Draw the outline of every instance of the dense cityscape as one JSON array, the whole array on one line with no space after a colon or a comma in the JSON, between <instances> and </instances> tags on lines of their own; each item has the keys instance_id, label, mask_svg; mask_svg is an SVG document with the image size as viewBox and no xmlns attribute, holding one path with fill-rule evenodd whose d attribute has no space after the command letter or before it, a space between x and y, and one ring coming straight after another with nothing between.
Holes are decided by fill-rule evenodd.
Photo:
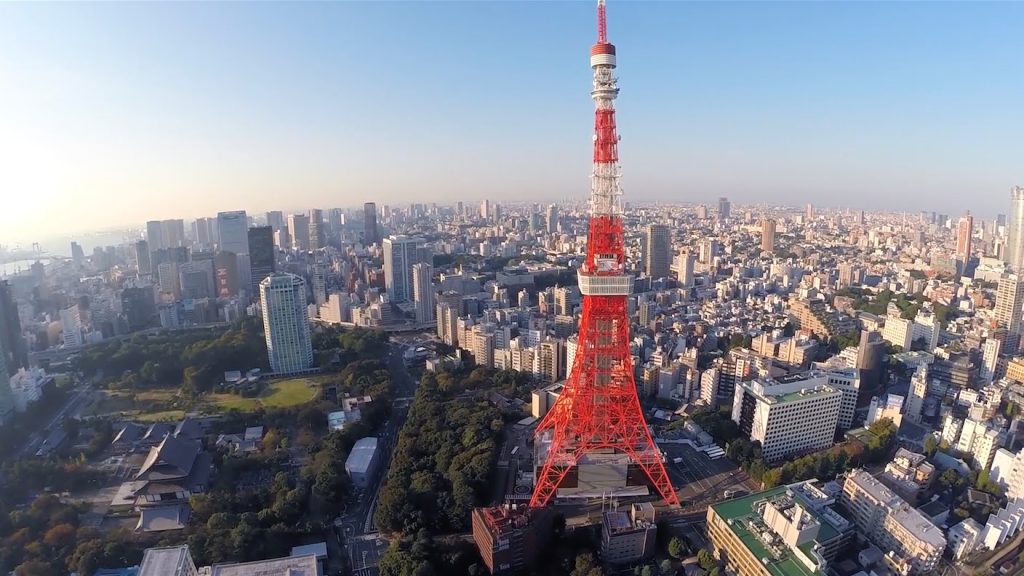
<instances>
[{"instance_id":1,"label":"dense cityscape","mask_svg":"<svg viewBox=\"0 0 1024 576\"><path fill-rule=\"evenodd\" d=\"M35 244L0 247L0 572L17 576L486 576L805 576L1024 574L1024 223L1024 187L1009 184L1005 213L989 219L962 213L864 211L813 202L798 206L732 203L728 197L689 198L687 202L634 202L621 192L615 102L619 94L616 47L609 41L604 0L597 1L597 40L589 52L595 120L590 198L573 204L496 199L388 204L367 197L302 211L224 211L193 219L160 219L113 233L124 241L92 246L70 240L70 257Z\"/></svg>"}]
</instances>

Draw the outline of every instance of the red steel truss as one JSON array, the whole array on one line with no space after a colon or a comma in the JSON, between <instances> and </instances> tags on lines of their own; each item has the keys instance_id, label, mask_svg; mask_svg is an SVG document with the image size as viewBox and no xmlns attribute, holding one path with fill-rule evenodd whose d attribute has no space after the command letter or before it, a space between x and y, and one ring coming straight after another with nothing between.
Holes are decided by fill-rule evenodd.
<instances>
[{"instance_id":1,"label":"red steel truss","mask_svg":"<svg viewBox=\"0 0 1024 576\"><path fill-rule=\"evenodd\" d=\"M625 454L644 471L654 488L668 504L679 507L679 502L643 416L635 382L629 344L631 331L626 299L632 288L632 277L625 274L625 256L623 223L618 204L619 188L618 147L613 101L619 92L612 71L615 66L615 47L607 42L604 1L598 0L598 43L591 49L591 63L594 70L595 127L593 184L586 259L580 271L580 284L583 300L576 357L566 385L557 401L537 427L537 442L550 441L531 501L531 506L545 506L555 496L561 482L586 453L611 449Z\"/></svg>"}]
</instances>

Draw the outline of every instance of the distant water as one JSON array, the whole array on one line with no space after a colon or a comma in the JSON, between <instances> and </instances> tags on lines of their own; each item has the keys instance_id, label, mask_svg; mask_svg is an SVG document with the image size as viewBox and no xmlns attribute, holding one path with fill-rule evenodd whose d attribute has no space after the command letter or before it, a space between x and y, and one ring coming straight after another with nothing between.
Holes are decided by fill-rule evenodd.
<instances>
[{"instance_id":1,"label":"distant water","mask_svg":"<svg viewBox=\"0 0 1024 576\"><path fill-rule=\"evenodd\" d=\"M0 277L12 275L29 270L31 266L36 260L19 260L6 263L0 263Z\"/></svg>"},{"instance_id":2,"label":"distant water","mask_svg":"<svg viewBox=\"0 0 1024 576\"><path fill-rule=\"evenodd\" d=\"M44 237L30 241L6 244L6 249L31 251L33 242L38 243L40 251L49 256L71 258L71 242L78 242L81 246L86 257L90 257L95 247L117 246L140 239L141 233L135 230L123 229L125 230L111 230L70 235ZM36 260L30 257L26 259L4 263L0 263L0 276L15 274L20 270L26 272ZM49 261L43 260L44 264Z\"/></svg>"},{"instance_id":3,"label":"distant water","mask_svg":"<svg viewBox=\"0 0 1024 576\"><path fill-rule=\"evenodd\" d=\"M9 249L31 250L33 242L38 243L40 250L48 255L60 257L71 257L71 242L77 242L81 245L86 256L90 255L95 247L116 246L137 240L142 237L141 231L125 229L46 237L15 243L5 243Z\"/></svg>"}]
</instances>

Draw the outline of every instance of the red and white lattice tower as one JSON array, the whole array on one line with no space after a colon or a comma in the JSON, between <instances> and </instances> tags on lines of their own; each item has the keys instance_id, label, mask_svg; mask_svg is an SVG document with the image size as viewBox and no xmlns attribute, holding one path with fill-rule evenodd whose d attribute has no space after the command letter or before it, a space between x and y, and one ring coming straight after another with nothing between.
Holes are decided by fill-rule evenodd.
<instances>
[{"instance_id":1,"label":"red and white lattice tower","mask_svg":"<svg viewBox=\"0 0 1024 576\"><path fill-rule=\"evenodd\" d=\"M560 397L538 426L537 433L538 442L549 443L544 463L538 475L530 506L544 506L553 498L566 475L577 465L584 454L611 449L625 454L646 474L654 488L668 504L678 506L679 502L644 419L634 379L629 343L631 330L626 300L633 288L633 277L625 272L624 237L614 104L618 89L613 73L616 66L616 49L607 40L604 0L598 0L598 40L591 50L593 77L592 96L596 104L592 185L587 255L578 275L583 304L578 337L578 348L568 381Z\"/></svg>"}]
</instances>

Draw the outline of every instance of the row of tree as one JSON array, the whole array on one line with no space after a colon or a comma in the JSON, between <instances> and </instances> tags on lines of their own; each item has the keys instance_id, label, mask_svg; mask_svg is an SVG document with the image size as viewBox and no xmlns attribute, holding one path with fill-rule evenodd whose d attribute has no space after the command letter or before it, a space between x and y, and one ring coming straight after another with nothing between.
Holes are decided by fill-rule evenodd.
<instances>
[{"instance_id":1,"label":"row of tree","mask_svg":"<svg viewBox=\"0 0 1024 576\"><path fill-rule=\"evenodd\" d=\"M760 442L743 437L736 423L718 411L706 409L697 412L691 416L692 420L712 436L717 443L726 446L727 456L741 466L753 478L763 483L766 488L814 478L829 480L844 472L865 464L884 462L890 458L896 447L898 429L890 419L882 419L868 427L868 439L863 444L857 441L849 441L838 444L832 448L789 460L774 468L764 461Z\"/></svg>"},{"instance_id":2,"label":"row of tree","mask_svg":"<svg viewBox=\"0 0 1024 576\"><path fill-rule=\"evenodd\" d=\"M374 518L383 531L415 535L423 527L435 534L466 531L469 527L472 507L487 501L496 458L497 441L504 425L501 414L485 400L466 394L453 395L453 391L465 388L460 385L443 392L434 374L428 372L423 376L407 420L400 433Z\"/></svg>"},{"instance_id":3,"label":"row of tree","mask_svg":"<svg viewBox=\"0 0 1024 576\"><path fill-rule=\"evenodd\" d=\"M187 394L197 395L208 391L223 379L224 372L232 370L266 369L269 365L261 324L254 318L246 318L226 329L208 329L168 332L152 335L138 335L128 340L102 344L85 349L74 361L74 368L88 378L101 374L112 387L127 389L182 386Z\"/></svg>"}]
</instances>

